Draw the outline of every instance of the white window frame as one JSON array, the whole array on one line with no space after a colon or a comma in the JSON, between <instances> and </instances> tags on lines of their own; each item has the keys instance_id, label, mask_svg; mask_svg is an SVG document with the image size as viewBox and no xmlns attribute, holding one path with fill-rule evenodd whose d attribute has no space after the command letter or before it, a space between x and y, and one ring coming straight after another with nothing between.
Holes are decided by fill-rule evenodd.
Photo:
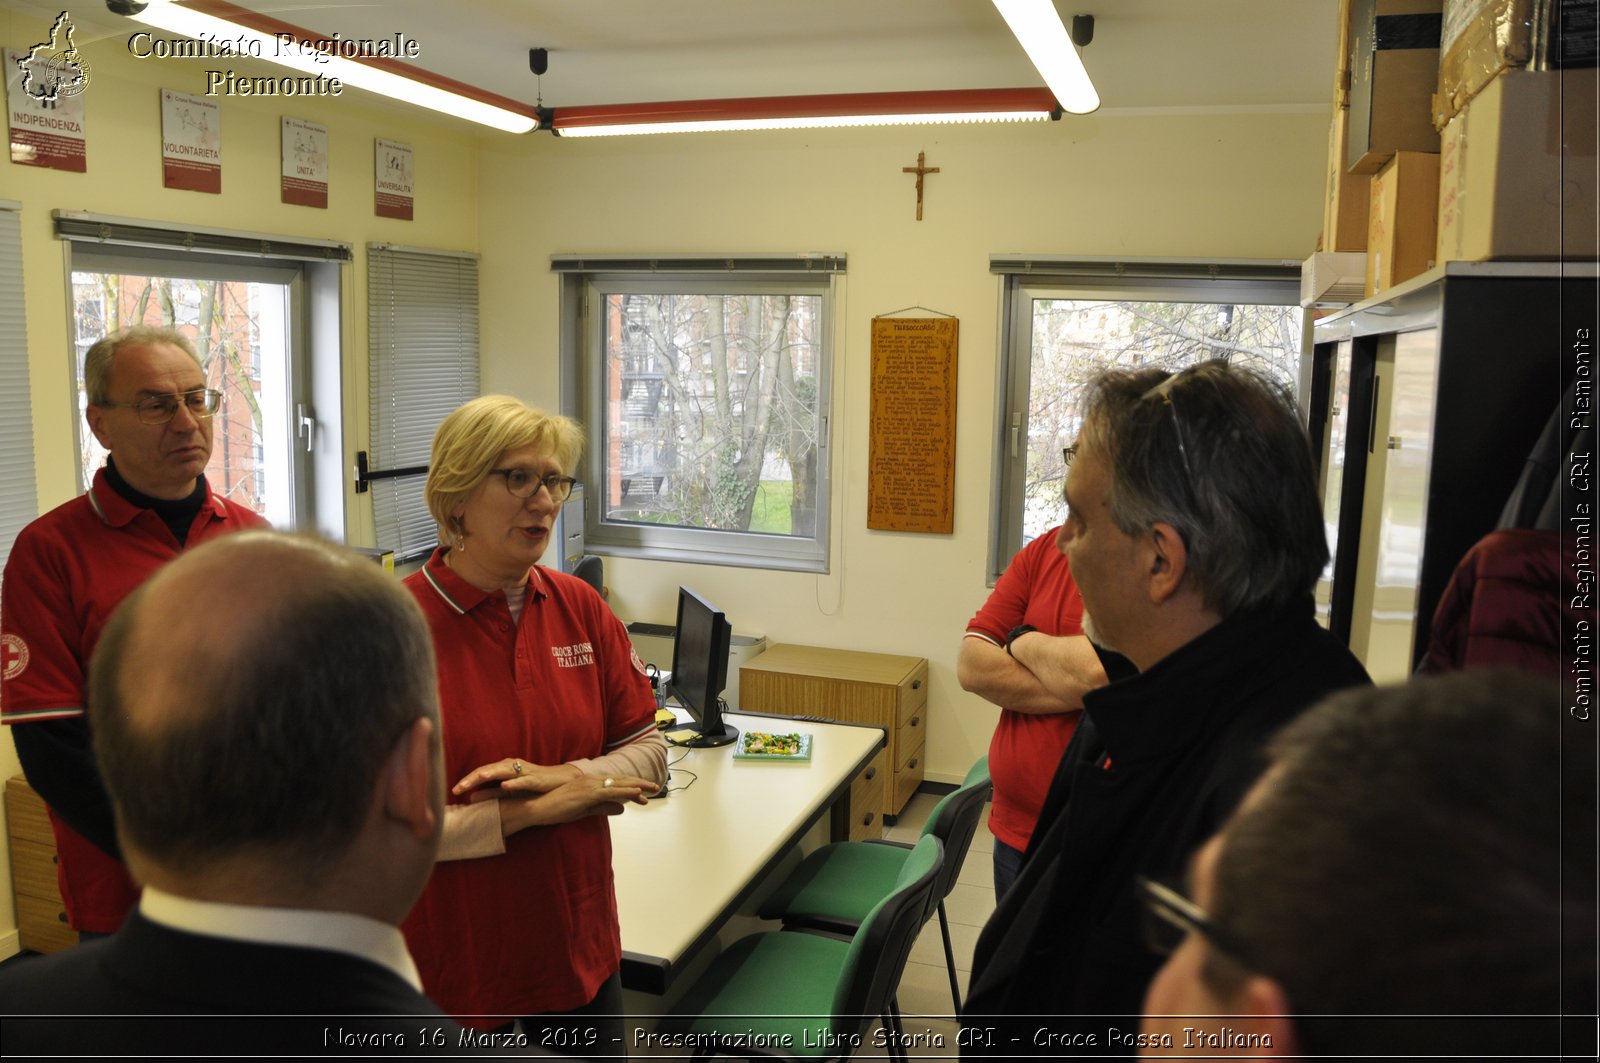
<instances>
[{"instance_id":1,"label":"white window frame","mask_svg":"<svg viewBox=\"0 0 1600 1063\"><path fill-rule=\"evenodd\" d=\"M1023 544L1023 519L1029 408L1033 302L1037 299L1075 299L1300 305L1300 263L1272 260L1124 259L1089 257L993 255L989 267L1002 281L994 427L991 521L987 579L991 586ZM1303 332L1298 393L1303 407L1309 372L1309 332L1311 315L1307 312Z\"/></svg>"},{"instance_id":2,"label":"white window frame","mask_svg":"<svg viewBox=\"0 0 1600 1063\"><path fill-rule=\"evenodd\" d=\"M57 210L54 215L57 238L67 241L64 282L67 293L68 336L75 338L65 366L69 379L70 415L81 450L81 434L88 430L77 407L78 369L72 287L73 272L117 272L241 280L260 279L289 284L290 393L295 424L288 426L295 529L312 530L336 542L345 540L344 452L341 365L341 268L352 259L350 246L339 242L299 239Z\"/></svg>"},{"instance_id":3,"label":"white window frame","mask_svg":"<svg viewBox=\"0 0 1600 1063\"><path fill-rule=\"evenodd\" d=\"M562 412L584 423L588 439L578 476L587 483L603 483L606 448L603 336L600 308L606 295L621 292L680 292L710 294L774 293L813 296L822 300L817 373L819 423L815 530L809 537L606 521L601 491L585 492L585 550L596 554L719 565L821 573L829 571L832 373L846 260L844 255L705 256L643 257L602 259L586 256L554 256L551 266L561 277Z\"/></svg>"}]
</instances>

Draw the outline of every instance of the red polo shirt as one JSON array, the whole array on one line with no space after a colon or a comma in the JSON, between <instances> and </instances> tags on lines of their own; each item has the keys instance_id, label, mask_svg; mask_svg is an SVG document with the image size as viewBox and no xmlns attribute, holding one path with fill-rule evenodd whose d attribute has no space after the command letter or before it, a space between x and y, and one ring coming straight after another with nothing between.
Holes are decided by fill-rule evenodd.
<instances>
[{"instance_id":1,"label":"red polo shirt","mask_svg":"<svg viewBox=\"0 0 1600 1063\"><path fill-rule=\"evenodd\" d=\"M1016 850L1026 849L1057 766L1080 720L1082 710L1048 715L1015 712L1003 707L991 743L988 762L994 786L990 825L995 837ZM1050 636L1082 634L1083 600L1070 572L1067 559L1057 546L1058 527L1034 538L1017 553L976 615L968 622L967 637L981 637L1002 647L1010 630L1025 623Z\"/></svg>"},{"instance_id":2,"label":"red polo shirt","mask_svg":"<svg viewBox=\"0 0 1600 1063\"><path fill-rule=\"evenodd\" d=\"M13 543L0 586L0 722L11 724L85 717L87 665L105 624L122 600L182 548L156 513L127 501L110 486L101 468L87 492L27 524ZM74 930L114 932L139 894L124 866L59 819L52 809L51 820L58 853L58 883ZM212 494L208 484L205 498L189 530L188 547L228 533L267 524L257 513Z\"/></svg>"},{"instance_id":3,"label":"red polo shirt","mask_svg":"<svg viewBox=\"0 0 1600 1063\"><path fill-rule=\"evenodd\" d=\"M534 567L521 617L513 621L503 593L478 591L445 565L441 547L421 570L405 579L429 621L437 653L447 782L453 782L477 767L512 756L545 765L601 756L654 726L654 697L622 624L589 584L560 572ZM403 928L429 996L452 1015L529 1015L571 1009L588 1002L620 965L620 939L611 868L611 846L607 817L595 815L573 823L524 830L506 839L504 855L439 863ZM499 1019L468 1023L492 1028Z\"/></svg>"}]
</instances>

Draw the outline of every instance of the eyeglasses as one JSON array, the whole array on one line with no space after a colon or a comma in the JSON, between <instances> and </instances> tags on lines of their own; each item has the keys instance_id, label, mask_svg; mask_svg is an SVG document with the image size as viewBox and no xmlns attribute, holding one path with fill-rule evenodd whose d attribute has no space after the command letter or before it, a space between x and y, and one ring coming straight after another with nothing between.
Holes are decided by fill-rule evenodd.
<instances>
[{"instance_id":1,"label":"eyeglasses","mask_svg":"<svg viewBox=\"0 0 1600 1063\"><path fill-rule=\"evenodd\" d=\"M503 477L508 492L514 497L522 499L530 498L543 486L553 503L561 503L567 499L577 481L574 477L550 474L540 478L526 468L491 469L489 474Z\"/></svg>"},{"instance_id":2,"label":"eyeglasses","mask_svg":"<svg viewBox=\"0 0 1600 1063\"><path fill-rule=\"evenodd\" d=\"M1187 451L1182 423L1172 393L1176 385L1185 375L1186 371L1171 374L1166 380L1148 390L1139 398L1142 400L1159 396L1171 416L1180 456L1186 475L1190 482L1194 482L1194 476Z\"/></svg>"},{"instance_id":3,"label":"eyeglasses","mask_svg":"<svg viewBox=\"0 0 1600 1063\"><path fill-rule=\"evenodd\" d=\"M222 393L217 389L202 388L179 394L149 396L130 403L123 403L106 401L94 404L105 407L133 409L143 423L153 425L165 425L174 419L181 405L197 420L207 420L214 416L220 405Z\"/></svg>"},{"instance_id":4,"label":"eyeglasses","mask_svg":"<svg viewBox=\"0 0 1600 1063\"><path fill-rule=\"evenodd\" d=\"M1240 939L1217 925L1207 912L1174 888L1141 876L1135 876L1136 889L1144 906L1143 930L1145 943L1156 955L1169 955L1179 947L1188 934L1197 933L1207 938L1223 953L1252 970L1259 970L1250 950Z\"/></svg>"}]
</instances>

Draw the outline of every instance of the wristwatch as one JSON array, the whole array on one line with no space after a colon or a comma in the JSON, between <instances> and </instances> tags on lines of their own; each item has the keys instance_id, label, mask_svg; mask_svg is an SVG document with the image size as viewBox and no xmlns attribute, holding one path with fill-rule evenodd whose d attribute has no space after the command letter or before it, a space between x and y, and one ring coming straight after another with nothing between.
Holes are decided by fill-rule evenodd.
<instances>
[{"instance_id":1,"label":"wristwatch","mask_svg":"<svg viewBox=\"0 0 1600 1063\"><path fill-rule=\"evenodd\" d=\"M1023 624L1015 627L1008 632L1005 643L1004 648L1008 656L1014 656L1012 653L1012 643L1025 634L1037 631L1037 628L1027 624Z\"/></svg>"}]
</instances>

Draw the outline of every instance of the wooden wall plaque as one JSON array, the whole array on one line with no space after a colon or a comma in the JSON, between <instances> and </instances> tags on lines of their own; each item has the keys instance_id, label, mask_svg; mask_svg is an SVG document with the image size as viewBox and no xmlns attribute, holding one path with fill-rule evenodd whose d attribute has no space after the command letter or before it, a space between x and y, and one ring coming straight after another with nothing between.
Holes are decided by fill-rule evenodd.
<instances>
[{"instance_id":1,"label":"wooden wall plaque","mask_svg":"<svg viewBox=\"0 0 1600 1063\"><path fill-rule=\"evenodd\" d=\"M950 534L953 528L958 318L904 318L882 317L873 319L871 343L871 404L867 525L869 529Z\"/></svg>"}]
</instances>

